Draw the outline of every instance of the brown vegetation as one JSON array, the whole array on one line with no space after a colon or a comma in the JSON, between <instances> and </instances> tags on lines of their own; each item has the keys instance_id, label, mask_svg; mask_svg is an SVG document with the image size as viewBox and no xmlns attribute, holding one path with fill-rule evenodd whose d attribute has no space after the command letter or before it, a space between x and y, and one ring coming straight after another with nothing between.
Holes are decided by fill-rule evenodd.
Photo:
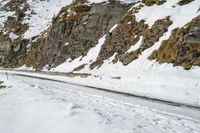
<instances>
[{"instance_id":1,"label":"brown vegetation","mask_svg":"<svg viewBox=\"0 0 200 133\"><path fill-rule=\"evenodd\" d=\"M7 87L1 84L5 83L2 81L0 81L0 89L3 89Z\"/></svg>"},{"instance_id":2,"label":"brown vegetation","mask_svg":"<svg viewBox=\"0 0 200 133\"><path fill-rule=\"evenodd\" d=\"M190 3L195 0L181 0L177 3L180 5L185 5Z\"/></svg>"},{"instance_id":3,"label":"brown vegetation","mask_svg":"<svg viewBox=\"0 0 200 133\"><path fill-rule=\"evenodd\" d=\"M150 57L148 58L152 60L154 59L160 63L172 63L175 65L182 66L186 69L190 69L193 66L200 66L200 37L199 39L200 33L200 15L182 28L178 28L174 30L173 31L169 39L162 42L162 43L159 49L154 51Z\"/></svg>"},{"instance_id":4,"label":"brown vegetation","mask_svg":"<svg viewBox=\"0 0 200 133\"><path fill-rule=\"evenodd\" d=\"M151 6L155 4L160 5L166 2L166 0L142 0L143 3L148 6Z\"/></svg>"}]
</instances>

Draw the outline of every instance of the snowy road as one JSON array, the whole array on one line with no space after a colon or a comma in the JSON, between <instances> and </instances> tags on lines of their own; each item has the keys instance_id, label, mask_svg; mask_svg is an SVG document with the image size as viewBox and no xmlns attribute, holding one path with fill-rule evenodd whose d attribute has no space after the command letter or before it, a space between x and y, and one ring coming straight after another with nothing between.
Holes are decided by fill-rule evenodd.
<instances>
[{"instance_id":1,"label":"snowy road","mask_svg":"<svg viewBox=\"0 0 200 133\"><path fill-rule=\"evenodd\" d=\"M123 95L102 91L80 86L59 82L15 75L9 75L8 81L5 74L0 72L0 81L4 81L7 88L0 90L0 133L136 133L160 133L164 132L169 133L175 132L186 133L200 133L200 110L186 107L178 107L154 102L132 97L128 97Z\"/></svg>"}]
</instances>

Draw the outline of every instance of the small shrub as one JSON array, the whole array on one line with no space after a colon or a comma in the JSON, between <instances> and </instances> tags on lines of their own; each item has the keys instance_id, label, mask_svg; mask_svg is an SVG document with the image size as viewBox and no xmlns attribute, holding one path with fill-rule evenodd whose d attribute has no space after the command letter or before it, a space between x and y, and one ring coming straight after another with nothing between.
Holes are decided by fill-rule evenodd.
<instances>
[{"instance_id":1,"label":"small shrub","mask_svg":"<svg viewBox=\"0 0 200 133\"><path fill-rule=\"evenodd\" d=\"M74 6L73 10L77 13L80 13L89 11L91 8L91 6L85 5L77 5L78 6Z\"/></svg>"},{"instance_id":2,"label":"small shrub","mask_svg":"<svg viewBox=\"0 0 200 133\"><path fill-rule=\"evenodd\" d=\"M116 3L118 1L114 0L108 0L109 3Z\"/></svg>"},{"instance_id":3,"label":"small shrub","mask_svg":"<svg viewBox=\"0 0 200 133\"><path fill-rule=\"evenodd\" d=\"M0 89L6 88L7 87L1 84L5 83L2 81L0 81Z\"/></svg>"},{"instance_id":4,"label":"small shrub","mask_svg":"<svg viewBox=\"0 0 200 133\"><path fill-rule=\"evenodd\" d=\"M75 4L83 4L88 3L88 0L73 0L72 3Z\"/></svg>"},{"instance_id":5,"label":"small shrub","mask_svg":"<svg viewBox=\"0 0 200 133\"><path fill-rule=\"evenodd\" d=\"M155 4L160 5L166 2L166 0L142 0L143 3L148 6L151 6Z\"/></svg>"},{"instance_id":6,"label":"small shrub","mask_svg":"<svg viewBox=\"0 0 200 133\"><path fill-rule=\"evenodd\" d=\"M180 5L184 5L188 4L193 1L195 0L182 0L177 3Z\"/></svg>"}]
</instances>

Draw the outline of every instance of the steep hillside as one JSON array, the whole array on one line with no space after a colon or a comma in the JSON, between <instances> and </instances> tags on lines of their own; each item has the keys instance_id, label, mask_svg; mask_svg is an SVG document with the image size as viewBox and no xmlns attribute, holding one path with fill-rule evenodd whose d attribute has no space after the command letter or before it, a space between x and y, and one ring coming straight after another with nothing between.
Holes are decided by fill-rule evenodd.
<instances>
[{"instance_id":1,"label":"steep hillside","mask_svg":"<svg viewBox=\"0 0 200 133\"><path fill-rule=\"evenodd\" d=\"M25 69L26 67L39 70L46 70L90 75L89 77L82 79L75 77L72 81L104 88L117 90L157 98L189 103L191 102L196 105L200 105L200 99L198 94L200 93L200 31L200 0L145 0L139 1L123 0L122 2L109 0L109 2L101 0L92 0L88 2L83 1L79 2L71 2L67 0L23 0L19 1L11 0L1 0L0 19L1 26L0 41L0 66L8 68L16 68ZM175 93L178 97L173 97Z\"/></svg>"},{"instance_id":2,"label":"steep hillside","mask_svg":"<svg viewBox=\"0 0 200 133\"><path fill-rule=\"evenodd\" d=\"M105 40L98 55L98 58L89 63L91 69L101 66L105 60L115 55L114 63L119 61L126 65L137 59L145 50L151 47L158 41L163 44L159 49L152 52L148 59L157 61L160 63L171 63L182 66L186 69L189 69L193 66L199 66L199 36L199 20L198 22L199 9L198 0L194 1L179 0L175 1L149 0L145 0L136 4L121 3L117 2L111 3L95 3L91 4L77 3L70 4L70 1L53 1L55 0L47 1L25 1L27 0L18 1L12 0L8 1L2 0L1 15L1 22L2 24L0 38L1 36L1 64L5 67L19 67L25 64L29 67L41 69L47 67L50 69L60 65L68 59L73 60L86 55L91 48L95 47L99 39L105 35ZM170 34L172 33L171 37L164 37L169 40L161 39L166 33ZM86 65L85 63L79 64L78 68L81 68ZM188 11L187 8L193 8Z\"/></svg>"}]
</instances>

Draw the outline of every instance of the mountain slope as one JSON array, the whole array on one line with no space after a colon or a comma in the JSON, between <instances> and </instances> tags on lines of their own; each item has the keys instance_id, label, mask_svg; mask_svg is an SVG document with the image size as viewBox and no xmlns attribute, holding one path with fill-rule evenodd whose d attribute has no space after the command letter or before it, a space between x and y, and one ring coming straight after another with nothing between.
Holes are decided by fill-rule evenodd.
<instances>
[{"instance_id":1,"label":"mountain slope","mask_svg":"<svg viewBox=\"0 0 200 133\"><path fill-rule=\"evenodd\" d=\"M39 70L45 70L76 73L90 75L89 77L85 78L76 77L68 80L84 84L127 92L139 95L191 104L199 106L200 102L199 96L200 92L200 75L200 48L200 20L200 0L146 0L130 2L131 1L116 2L112 3L92 0L90 3L74 3L70 4L70 1L57 1L51 0L43 2L31 0L19 2L13 1L6 2L1 0L1 14L6 14L0 18L0 22L5 24L1 28L0 40L1 38L0 64L2 67L13 68L23 67L21 69L27 67ZM17 4L20 9L14 8Z\"/></svg>"}]
</instances>

